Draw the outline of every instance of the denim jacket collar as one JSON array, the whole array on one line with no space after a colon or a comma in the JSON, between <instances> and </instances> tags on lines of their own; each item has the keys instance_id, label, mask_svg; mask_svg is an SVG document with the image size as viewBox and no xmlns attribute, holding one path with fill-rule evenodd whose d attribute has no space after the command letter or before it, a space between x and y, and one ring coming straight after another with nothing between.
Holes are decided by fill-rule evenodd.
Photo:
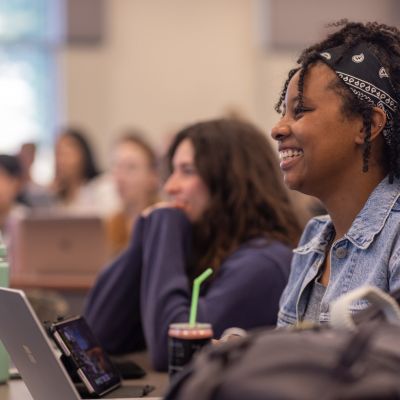
<instances>
[{"instance_id":1,"label":"denim jacket collar","mask_svg":"<svg viewBox=\"0 0 400 400\"><path fill-rule=\"evenodd\" d=\"M329 216L327 215L324 215L313 218L321 224L325 225L321 231L316 235L308 242L303 245L298 247L293 250L294 253L305 254L311 252L316 252L321 254L325 253L326 248L330 242L333 235L334 231L333 225Z\"/></svg>"},{"instance_id":2,"label":"denim jacket collar","mask_svg":"<svg viewBox=\"0 0 400 400\"><path fill-rule=\"evenodd\" d=\"M362 249L367 249L377 234L382 230L387 219L391 211L395 206L400 195L400 181L396 179L392 184L387 184L388 178L387 176L374 190L363 208L354 221L349 231L345 236L356 246Z\"/></svg>"},{"instance_id":3,"label":"denim jacket collar","mask_svg":"<svg viewBox=\"0 0 400 400\"><path fill-rule=\"evenodd\" d=\"M367 249L372 242L374 238L382 229L391 211L395 206L400 196L400 180L395 179L393 184L387 184L388 178L386 176L378 185L371 194L363 208L356 217L345 237L356 246L362 249ZM295 253L303 254L311 252L324 253L334 233L334 228L330 218L327 214L316 218L320 223L325 225L321 231L308 242L302 246L294 249Z\"/></svg>"}]
</instances>

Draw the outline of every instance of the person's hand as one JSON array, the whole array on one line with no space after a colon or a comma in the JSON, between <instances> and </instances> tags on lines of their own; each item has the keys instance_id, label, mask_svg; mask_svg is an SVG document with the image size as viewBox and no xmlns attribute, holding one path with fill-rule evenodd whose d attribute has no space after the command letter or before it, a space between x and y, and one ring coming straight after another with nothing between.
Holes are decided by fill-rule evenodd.
<instances>
[{"instance_id":1,"label":"person's hand","mask_svg":"<svg viewBox=\"0 0 400 400\"><path fill-rule=\"evenodd\" d=\"M144 209L141 213L142 217L146 217L151 214L154 210L162 208L172 208L175 206L170 202L166 201L162 201L154 204Z\"/></svg>"},{"instance_id":2,"label":"person's hand","mask_svg":"<svg viewBox=\"0 0 400 400\"><path fill-rule=\"evenodd\" d=\"M212 343L213 345L217 345L221 344L225 342L237 340L247 336L247 332L244 330L240 328L232 327L234 328L229 328L225 330L222 334L220 339L212 339Z\"/></svg>"}]
</instances>

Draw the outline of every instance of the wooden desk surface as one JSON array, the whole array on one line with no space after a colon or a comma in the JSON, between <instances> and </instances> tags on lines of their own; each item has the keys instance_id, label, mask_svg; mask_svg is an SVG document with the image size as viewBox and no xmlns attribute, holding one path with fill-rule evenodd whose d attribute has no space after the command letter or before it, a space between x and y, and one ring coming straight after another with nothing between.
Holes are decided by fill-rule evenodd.
<instances>
[{"instance_id":1,"label":"wooden desk surface","mask_svg":"<svg viewBox=\"0 0 400 400\"><path fill-rule=\"evenodd\" d=\"M130 359L136 362L148 372L144 378L126 381L126 384L139 385L145 385L147 384L155 386L155 390L149 394L150 397L146 397L143 399L151 400L160 399L165 393L168 387L169 381L167 373L161 373L151 370L149 361L146 353L143 352L134 354L124 357L125 358ZM0 385L0 400L32 400L32 397L22 379L11 380L6 384ZM33 399L37 400L41 399Z\"/></svg>"},{"instance_id":2,"label":"wooden desk surface","mask_svg":"<svg viewBox=\"0 0 400 400\"><path fill-rule=\"evenodd\" d=\"M34 288L46 289L65 290L75 290L86 291L92 287L96 279L96 275L77 275L47 274L49 275L41 274L18 274L12 273L10 277L10 287L21 289Z\"/></svg>"}]
</instances>

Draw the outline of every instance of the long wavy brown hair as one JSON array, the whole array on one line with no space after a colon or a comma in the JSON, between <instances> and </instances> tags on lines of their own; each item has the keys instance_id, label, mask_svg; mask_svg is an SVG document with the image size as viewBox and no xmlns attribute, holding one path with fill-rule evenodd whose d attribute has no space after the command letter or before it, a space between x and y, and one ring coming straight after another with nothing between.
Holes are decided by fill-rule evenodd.
<instances>
[{"instance_id":1,"label":"long wavy brown hair","mask_svg":"<svg viewBox=\"0 0 400 400\"><path fill-rule=\"evenodd\" d=\"M192 125L179 132L174 139L168 152L169 169L172 170L172 159L178 147L183 140L190 139L195 151L195 164L200 176L208 187L211 197L210 205L199 222L195 224L193 241L194 257L189 273L192 277L210 266L216 271L222 262L243 243L253 238L263 237L280 241L290 246L296 245L301 231L300 225L292 209L286 188L283 183L276 154L265 135L251 124L237 120L217 119Z\"/></svg>"}]
</instances>

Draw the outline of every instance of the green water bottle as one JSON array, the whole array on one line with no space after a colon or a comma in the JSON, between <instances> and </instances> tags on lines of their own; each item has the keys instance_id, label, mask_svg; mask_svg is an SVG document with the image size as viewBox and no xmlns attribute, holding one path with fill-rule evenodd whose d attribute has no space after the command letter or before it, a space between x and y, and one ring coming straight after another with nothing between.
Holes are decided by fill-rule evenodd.
<instances>
[{"instance_id":1,"label":"green water bottle","mask_svg":"<svg viewBox=\"0 0 400 400\"><path fill-rule=\"evenodd\" d=\"M9 283L9 266L7 256L7 250L0 234L0 286L4 287L8 287ZM6 383L9 377L9 356L0 340L0 383Z\"/></svg>"}]
</instances>

